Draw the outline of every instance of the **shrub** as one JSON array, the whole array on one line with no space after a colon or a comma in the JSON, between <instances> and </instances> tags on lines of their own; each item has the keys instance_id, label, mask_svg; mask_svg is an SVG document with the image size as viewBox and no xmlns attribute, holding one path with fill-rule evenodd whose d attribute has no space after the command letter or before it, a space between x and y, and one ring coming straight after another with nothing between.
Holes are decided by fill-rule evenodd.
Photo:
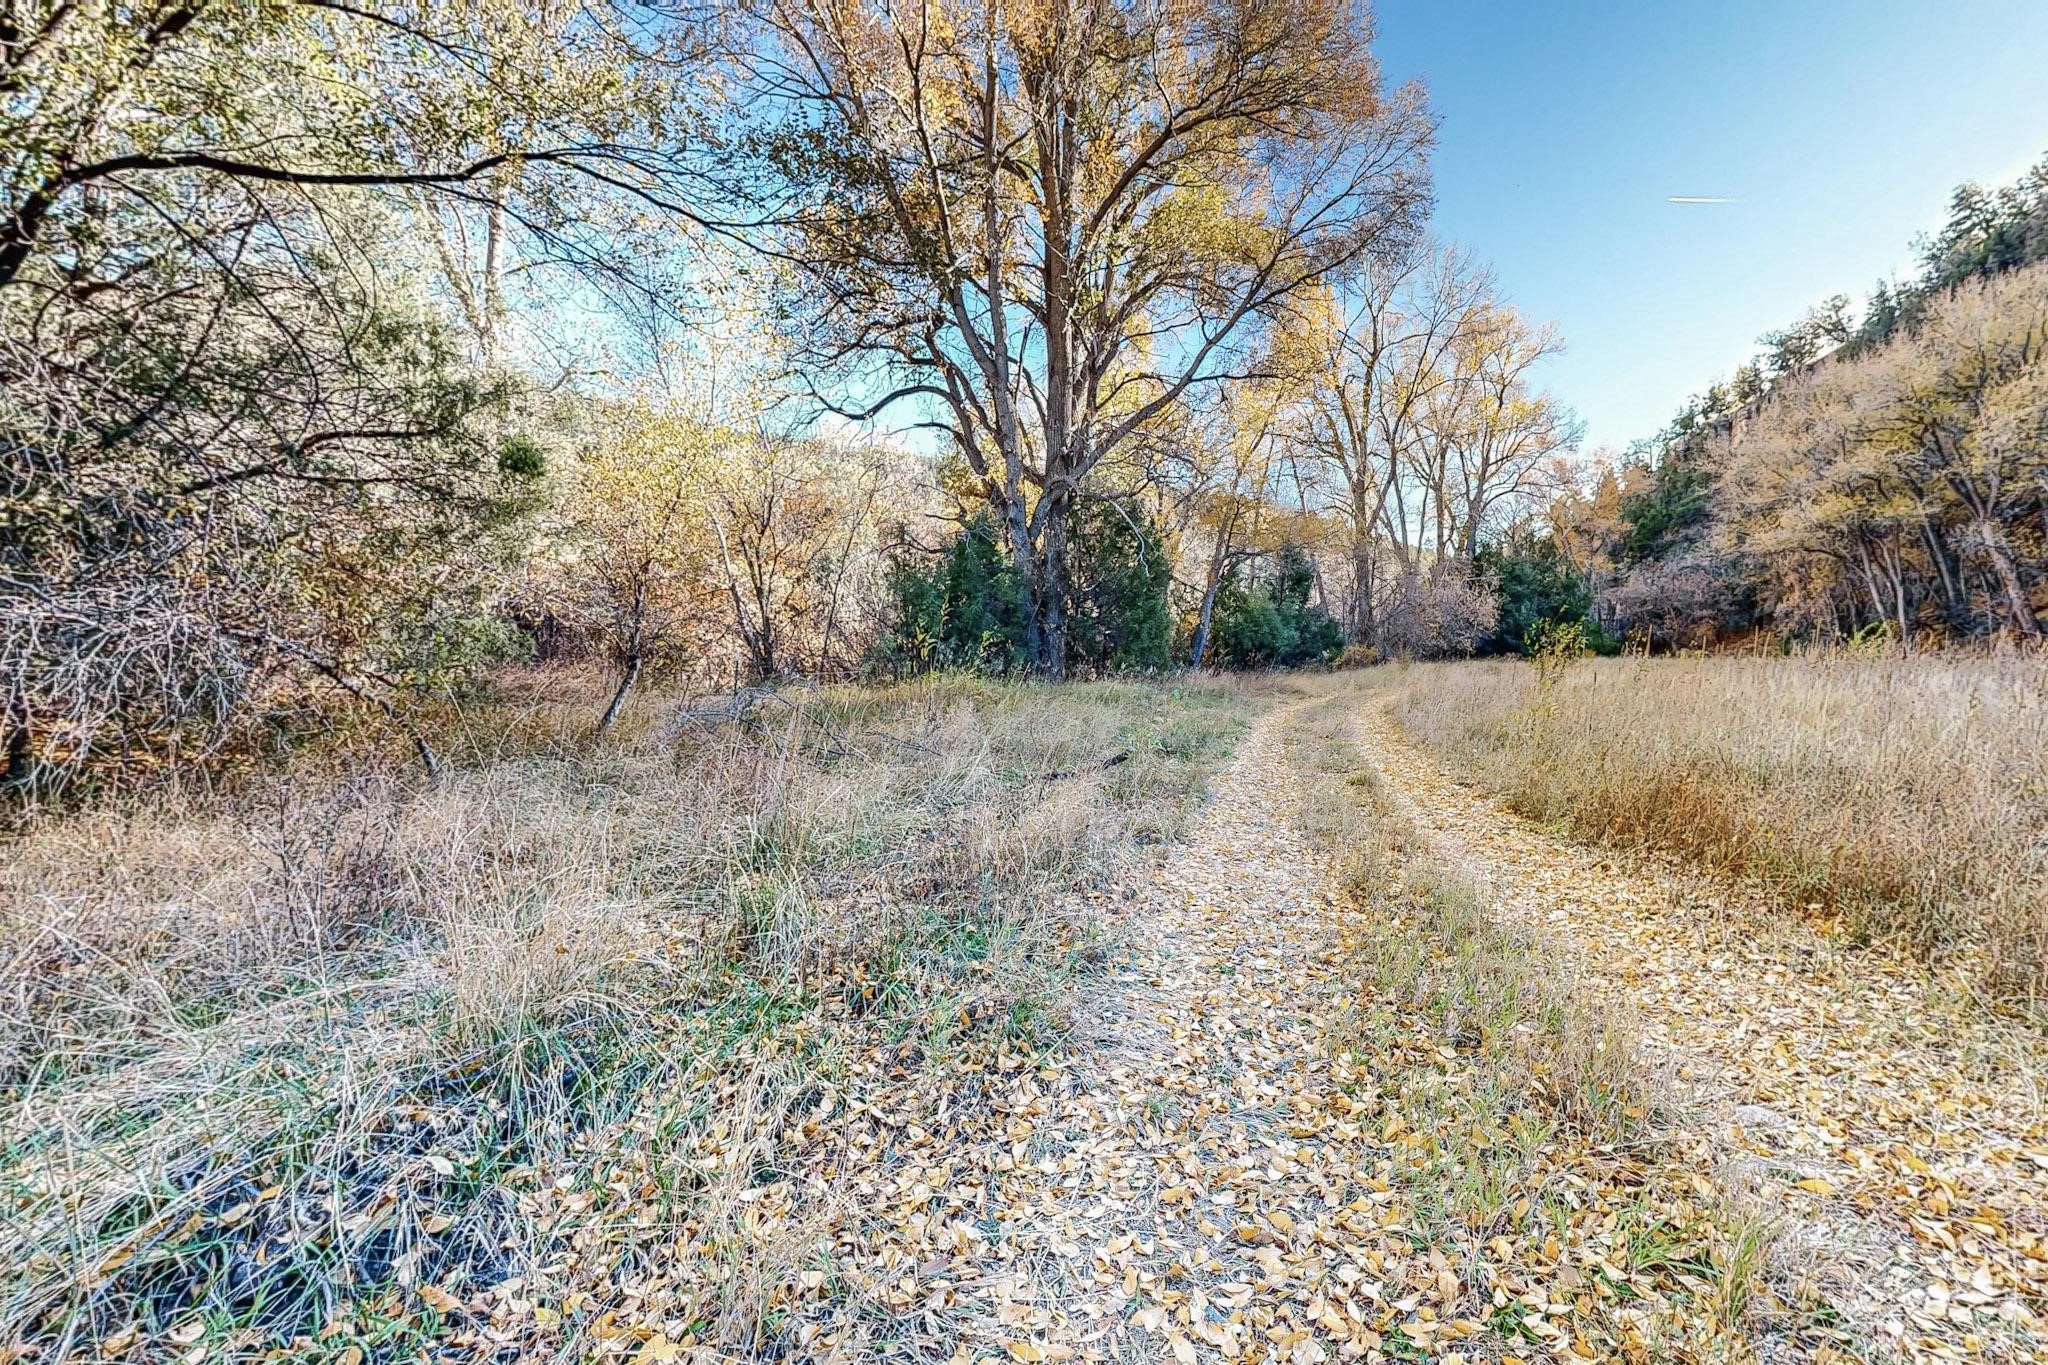
<instances>
[{"instance_id":1,"label":"shrub","mask_svg":"<svg viewBox=\"0 0 2048 1365\"><path fill-rule=\"evenodd\" d=\"M891 626L879 649L884 660L1001 674L1024 667L1026 617L1023 583L992 518L983 512L970 520L956 538L936 556L912 552L896 557L890 574ZM1156 526L1144 515L1110 501L1094 501L1075 510L1068 549L1068 667L1094 673L1157 670L1170 665L1171 622L1167 599L1172 563Z\"/></svg>"},{"instance_id":2,"label":"shrub","mask_svg":"<svg viewBox=\"0 0 2048 1365\"><path fill-rule=\"evenodd\" d=\"M1342 627L1319 605L1310 604L1316 585L1315 564L1299 546L1283 545L1262 577L1251 578L1235 570L1218 593L1212 630L1211 657L1223 667L1290 667L1333 660L1343 649Z\"/></svg>"},{"instance_id":3,"label":"shrub","mask_svg":"<svg viewBox=\"0 0 2048 1365\"><path fill-rule=\"evenodd\" d=\"M1411 564L1396 576L1381 614L1378 645L1385 656L1430 659L1461 657L1475 652L1494 632L1499 606L1493 594L1466 563L1439 559L1425 569Z\"/></svg>"},{"instance_id":4,"label":"shrub","mask_svg":"<svg viewBox=\"0 0 2048 1365\"><path fill-rule=\"evenodd\" d=\"M949 546L936 557L912 552L897 555L890 565L889 586L891 626L879 648L884 659L923 666L1005 673L1020 668L1024 660L1025 611L1021 576L1007 557L993 519L984 512L972 518Z\"/></svg>"},{"instance_id":5,"label":"shrub","mask_svg":"<svg viewBox=\"0 0 2048 1365\"><path fill-rule=\"evenodd\" d=\"M1172 562L1156 525L1142 513L1112 502L1094 500L1077 509L1072 522L1068 561L1070 595L1068 665L1101 672L1163 669L1170 664L1171 622L1167 596L1172 574Z\"/></svg>"},{"instance_id":6,"label":"shrub","mask_svg":"<svg viewBox=\"0 0 2048 1365\"><path fill-rule=\"evenodd\" d=\"M1585 645L1596 652L1613 652L1610 643L1591 618L1592 594L1581 574L1570 564L1553 538L1517 535L1501 545L1480 551L1475 567L1498 599L1498 616L1488 645L1491 651L1533 653L1541 640L1560 627L1579 628Z\"/></svg>"}]
</instances>

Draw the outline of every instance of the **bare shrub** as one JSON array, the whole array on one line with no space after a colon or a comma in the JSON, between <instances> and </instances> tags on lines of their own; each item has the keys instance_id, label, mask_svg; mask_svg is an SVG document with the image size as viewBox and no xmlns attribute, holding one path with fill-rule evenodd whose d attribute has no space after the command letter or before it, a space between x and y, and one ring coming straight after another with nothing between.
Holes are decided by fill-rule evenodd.
<instances>
[{"instance_id":1,"label":"bare shrub","mask_svg":"<svg viewBox=\"0 0 2048 1365\"><path fill-rule=\"evenodd\" d=\"M1440 560L1425 571L1410 565L1397 577L1387 603L1382 607L1379 647L1382 654L1427 659L1453 658L1468 655L1494 630L1499 608L1494 595L1474 579L1467 565Z\"/></svg>"}]
</instances>

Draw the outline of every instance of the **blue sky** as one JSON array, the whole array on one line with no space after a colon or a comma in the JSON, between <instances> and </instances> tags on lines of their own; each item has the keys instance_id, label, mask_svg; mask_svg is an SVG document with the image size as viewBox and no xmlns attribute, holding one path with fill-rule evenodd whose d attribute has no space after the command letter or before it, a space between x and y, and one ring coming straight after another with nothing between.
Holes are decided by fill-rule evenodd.
<instances>
[{"instance_id":1,"label":"blue sky","mask_svg":"<svg viewBox=\"0 0 2048 1365\"><path fill-rule=\"evenodd\" d=\"M1911 269L1911 237L1938 224L1957 182L2006 180L2048 152L2048 0L1724 0L1720 3L1493 0L1377 0L1380 58L1389 79L1424 78L1442 126L1435 163L1438 235L1464 243L1495 263L1504 291L1530 315L1558 323L1569 351L1549 368L1548 385L1587 420L1589 446L1624 443L1657 430L1688 396L1748 358L1760 333L1785 324L1834 291L1861 301L1878 277ZM1730 195L1735 204L1671 206L1667 195Z\"/></svg>"}]
</instances>

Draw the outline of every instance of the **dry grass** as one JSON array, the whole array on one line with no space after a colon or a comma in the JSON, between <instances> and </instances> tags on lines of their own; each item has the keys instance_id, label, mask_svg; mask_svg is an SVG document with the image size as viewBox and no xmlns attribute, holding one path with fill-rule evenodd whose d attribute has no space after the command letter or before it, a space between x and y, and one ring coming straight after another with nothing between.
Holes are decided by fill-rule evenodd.
<instances>
[{"instance_id":1,"label":"dry grass","mask_svg":"<svg viewBox=\"0 0 2048 1365\"><path fill-rule=\"evenodd\" d=\"M1358 990L1348 1024L1360 1073L1376 1079L1390 1143L1423 1147L1425 1159L1410 1168L1422 1233L1469 1253L1499 1235L1548 1237L1566 1261L1593 1264L1595 1253L1627 1268L1637 1292L1672 1296L1728 1332L1749 1332L1770 1234L1766 1223L1696 1189L1690 1174L1700 1152L1661 1068L1647 1057L1627 1005L1583 981L1568 948L1488 909L1484 894L1437 866L1386 791L1384 780L1348 736L1349 719L1383 681L1376 673L1321 685L1333 698L1306 711L1291 752L1303 779L1302 823L1333 859L1341 884L1361 912L1349 948Z\"/></svg>"},{"instance_id":2,"label":"dry grass","mask_svg":"<svg viewBox=\"0 0 2048 1365\"><path fill-rule=\"evenodd\" d=\"M212 1359L353 1343L376 1359L422 1355L434 1320L401 1290L512 1285L561 1250L567 1225L534 1212L559 1171L581 1171L599 1194L607 1164L632 1156L652 1172L634 1197L717 1226L721 1182L682 1178L667 1158L716 1131L732 1151L775 1148L800 1089L882 1046L912 1039L929 1055L974 1035L1029 1049L1056 1043L1064 984L1087 960L1095 927L1063 916L1054 894L1170 836L1254 702L1226 685L1034 687L943 677L878 689L828 689L762 705L749 725L677 725L678 698L643 697L609 739L587 740L595 683L530 675L493 706L449 717L439 740L460 768L434 787L382 770L345 775L332 749L222 796L167 793L47 819L11 844L0 894L0 1343L35 1343L45 1358L193 1349ZM696 1313L729 1343L762 1337L758 1283L788 1270L768 1246L742 1246ZM737 1069L746 1104L710 1112Z\"/></svg>"},{"instance_id":3,"label":"dry grass","mask_svg":"<svg viewBox=\"0 0 2048 1365\"><path fill-rule=\"evenodd\" d=\"M1396 715L1409 730L1526 816L1614 846L1668 850L1749 880L1788 907L1821 919L1837 918L1860 939L1894 941L1927 955L1961 954L1981 963L1981 978L1993 996L2038 1010L2048 998L2048 662L2038 658L1946 657L1884 660L1830 657L1581 661L1539 675L1520 661L1418 666L1399 677Z\"/></svg>"},{"instance_id":4,"label":"dry grass","mask_svg":"<svg viewBox=\"0 0 2048 1365\"><path fill-rule=\"evenodd\" d=\"M1478 1068L1477 1089L1510 1109L1540 1114L1547 1125L1590 1141L1625 1146L1646 1131L1657 1103L1657 1080L1641 1060L1623 1006L1579 987L1568 953L1489 913L1478 890L1448 875L1424 856L1423 845L1385 796L1380 776L1342 731L1356 700L1342 693L1303 728L1302 742L1321 779L1307 782L1303 817L1310 834L1335 855L1340 883L1369 914L1354 949L1364 987L1352 1021L1365 1047L1382 1053L1422 1029L1424 1044L1466 1050Z\"/></svg>"}]
</instances>

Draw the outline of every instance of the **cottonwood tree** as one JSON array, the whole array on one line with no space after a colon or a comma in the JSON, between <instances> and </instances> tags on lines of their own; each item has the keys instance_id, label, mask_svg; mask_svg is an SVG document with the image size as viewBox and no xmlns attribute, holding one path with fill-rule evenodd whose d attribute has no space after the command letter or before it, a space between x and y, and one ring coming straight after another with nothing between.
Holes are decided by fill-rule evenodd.
<instances>
[{"instance_id":1,"label":"cottonwood tree","mask_svg":"<svg viewBox=\"0 0 2048 1365\"><path fill-rule=\"evenodd\" d=\"M2036 269L1960 288L1933 306L1910 346L1893 348L1873 367L1889 417L1880 445L1898 452L1905 475L1916 489L1932 488L1948 506L1946 519L1967 553L1987 568L2008 623L2021 634L2038 638L2043 630L2031 598L2042 569L2042 534L2048 527L2048 321L2048 270ZM2024 571L2019 543L2035 548ZM1944 560L1940 543L1929 540L1930 555Z\"/></svg>"},{"instance_id":2,"label":"cottonwood tree","mask_svg":"<svg viewBox=\"0 0 2048 1365\"><path fill-rule=\"evenodd\" d=\"M1359 274L1341 293L1333 290L1307 300L1301 334L1312 359L1294 443L1297 453L1310 459L1333 495L1329 503L1347 523L1352 588L1346 611L1347 637L1358 644L1375 640L1383 561L1391 550L1396 577L1413 574L1419 548L1411 540L1409 506L1417 491L1410 471L1430 462L1420 451L1424 420L1438 391L1454 380L1448 354L1493 289L1491 274L1453 247L1410 252Z\"/></svg>"},{"instance_id":3,"label":"cottonwood tree","mask_svg":"<svg viewBox=\"0 0 2048 1365\"><path fill-rule=\"evenodd\" d=\"M1448 351L1450 377L1431 391L1424 404L1428 438L1417 443L1415 465L1424 495L1421 520L1431 529L1434 554L1469 561L1478 551L1482 537L1507 508L1519 506L1540 484L1559 456L1577 447L1580 429L1574 417L1554 397L1535 388L1533 371L1562 348L1553 327L1532 325L1512 308L1494 304L1480 307L1458 331Z\"/></svg>"},{"instance_id":4,"label":"cottonwood tree","mask_svg":"<svg viewBox=\"0 0 2048 1365\"><path fill-rule=\"evenodd\" d=\"M136 243L95 228L127 206L154 207L178 222L194 187L239 189L247 213L263 214L265 192L349 187L430 192L496 208L564 252L577 250L582 214L563 208L582 186L601 185L666 214L694 216L675 191L692 180L685 145L696 129L685 78L702 55L698 29L682 14L601 5L561 11L496 0L464 5L354 6L311 0L267 4L189 0L83 5L56 0L16 0L0 34L0 218L0 287L24 283L59 292L112 283ZM196 249L218 225L192 223L183 245Z\"/></svg>"},{"instance_id":5,"label":"cottonwood tree","mask_svg":"<svg viewBox=\"0 0 2048 1365\"><path fill-rule=\"evenodd\" d=\"M1300 330L1310 357L1289 438L1297 464L1346 528L1351 583L1345 625L1352 642L1451 653L1491 627L1470 568L1485 536L1496 533L1525 507L1547 468L1577 441L1577 428L1567 411L1535 385L1535 371L1557 348L1554 331L1532 325L1497 299L1491 273L1454 248L1415 252L1305 301Z\"/></svg>"},{"instance_id":6,"label":"cottonwood tree","mask_svg":"<svg viewBox=\"0 0 2048 1365\"><path fill-rule=\"evenodd\" d=\"M1269 430L1258 430L1240 437L1224 465L1225 476L1200 498L1196 524L1205 532L1209 547L1201 562L1202 574L1198 587L1196 623L1189 650L1189 666L1199 669L1204 665L1212 637L1216 602L1223 585L1244 565L1269 552L1263 532L1272 506L1268 494L1272 469L1272 437Z\"/></svg>"},{"instance_id":7,"label":"cottonwood tree","mask_svg":"<svg viewBox=\"0 0 2048 1365\"><path fill-rule=\"evenodd\" d=\"M1003 528L1027 595L1027 651L1037 668L1056 675L1065 664L1067 523L1092 471L1150 421L1194 390L1238 374L1257 337L1289 298L1406 245L1426 204L1424 153L1432 130L1418 89L1386 90L1370 52L1370 13L1354 0L1055 0L1022 4L943 0L896 4L771 0L759 9L763 31L747 70L760 126L734 140L784 230L771 244L788 263L809 367L841 384L829 401L862 418L909 400L954 441Z\"/></svg>"},{"instance_id":8,"label":"cottonwood tree","mask_svg":"<svg viewBox=\"0 0 2048 1365\"><path fill-rule=\"evenodd\" d=\"M1927 302L1919 321L1884 345L1780 384L1756 413L1733 427L1717 449L1716 508L1721 542L1759 565L1765 592L1783 616L1850 628L1884 622L1905 643L1926 623L1964 629L1973 615L2030 638L2043 633L2039 608L2048 518L2048 270L2035 268L1967 283Z\"/></svg>"},{"instance_id":9,"label":"cottonwood tree","mask_svg":"<svg viewBox=\"0 0 2048 1365\"><path fill-rule=\"evenodd\" d=\"M1194 622L1189 644L1189 665L1200 669L1208 658L1220 591L1237 572L1276 549L1275 526L1292 525L1280 505L1287 479L1283 464L1283 425L1290 415L1288 393L1295 378L1287 358L1270 354L1260 367L1264 377L1229 384L1207 408L1178 411L1170 438L1158 441L1144 481L1160 495L1160 511L1191 570L1184 583L1194 602Z\"/></svg>"}]
</instances>

